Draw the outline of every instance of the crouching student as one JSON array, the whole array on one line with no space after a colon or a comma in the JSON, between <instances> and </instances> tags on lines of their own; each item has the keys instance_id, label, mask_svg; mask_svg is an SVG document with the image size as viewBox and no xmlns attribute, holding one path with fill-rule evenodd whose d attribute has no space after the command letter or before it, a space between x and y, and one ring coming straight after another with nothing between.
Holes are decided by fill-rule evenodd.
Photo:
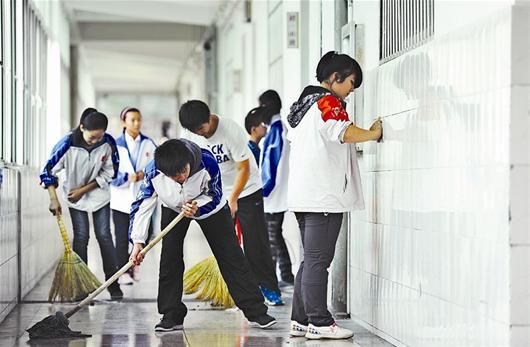
<instances>
[{"instance_id":1,"label":"crouching student","mask_svg":"<svg viewBox=\"0 0 530 347\"><path fill-rule=\"evenodd\" d=\"M118 270L114 244L110 228L110 197L109 184L116 175L118 164L118 156L114 139L106 131L108 120L105 115L92 108L87 108L82 114L79 126L60 140L55 146L49 159L46 163L40 176L41 184L47 189L54 189L59 185L57 175L64 170L64 179L61 183L69 208L73 229L73 249L86 264L88 260L87 249L90 231L88 213L92 213L95 234L100 248L106 280ZM123 298L123 294L118 283L114 282L108 288L112 300L118 300ZM62 213L62 208L58 200L51 198L49 209L54 215Z\"/></svg>"},{"instance_id":2,"label":"crouching student","mask_svg":"<svg viewBox=\"0 0 530 347\"><path fill-rule=\"evenodd\" d=\"M130 258L137 266L144 260L140 251L144 248L150 219L159 197L162 202L162 211L161 228L165 228L182 210L187 218L180 221L163 239L160 263L158 297L157 295L158 310L163 316L161 320L155 327L155 331L169 331L182 329L187 310L182 300L184 263L183 258L183 241L192 219L196 220L200 226L218 263L221 273L236 304L242 311L251 324L265 329L276 323L275 319L267 314L267 308L249 266L237 241L229 208L222 187L220 169L212 153L187 140L181 139L173 139L166 142L155 150L155 159L145 168L145 177L136 200L131 207L130 220L130 237L134 244Z\"/></svg>"}]
</instances>

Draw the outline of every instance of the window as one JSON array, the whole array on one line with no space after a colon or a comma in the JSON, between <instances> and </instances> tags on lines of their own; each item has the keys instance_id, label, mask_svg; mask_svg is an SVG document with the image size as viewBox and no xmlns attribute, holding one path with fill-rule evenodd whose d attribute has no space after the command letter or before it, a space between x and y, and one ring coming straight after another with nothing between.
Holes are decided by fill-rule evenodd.
<instances>
[{"instance_id":1,"label":"window","mask_svg":"<svg viewBox=\"0 0 530 347\"><path fill-rule=\"evenodd\" d=\"M4 133L4 121L3 98L4 66L4 13L4 0L0 0L0 162L4 160L4 150L5 146L4 142L5 138Z\"/></svg>"},{"instance_id":2,"label":"window","mask_svg":"<svg viewBox=\"0 0 530 347\"><path fill-rule=\"evenodd\" d=\"M434 0L380 0L380 14L381 18L380 25L380 64L388 61L422 44L434 35Z\"/></svg>"},{"instance_id":3,"label":"window","mask_svg":"<svg viewBox=\"0 0 530 347\"><path fill-rule=\"evenodd\" d=\"M43 126L43 120L45 116L45 103L47 60L47 38L42 25L29 0L0 0L0 159L8 163L15 163L38 167L45 156L44 149L45 130Z\"/></svg>"}]
</instances>

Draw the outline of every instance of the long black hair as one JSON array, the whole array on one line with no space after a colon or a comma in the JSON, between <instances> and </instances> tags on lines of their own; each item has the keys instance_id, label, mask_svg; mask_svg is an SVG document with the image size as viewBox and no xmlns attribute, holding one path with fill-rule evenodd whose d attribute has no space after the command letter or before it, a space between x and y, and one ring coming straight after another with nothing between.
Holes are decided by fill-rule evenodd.
<instances>
[{"instance_id":1,"label":"long black hair","mask_svg":"<svg viewBox=\"0 0 530 347\"><path fill-rule=\"evenodd\" d=\"M80 128L83 124L83 128L87 130L106 130L108 125L108 119L105 114L99 112L94 108L86 108L82 113L80 118L80 122L78 126L73 130L73 135L77 138L79 138L83 135Z\"/></svg>"},{"instance_id":2,"label":"long black hair","mask_svg":"<svg viewBox=\"0 0 530 347\"><path fill-rule=\"evenodd\" d=\"M337 82L342 82L350 75L354 74L354 87L357 88L362 84L362 70L357 61L348 55L344 54L340 54L334 51L329 51L320 60L317 66L316 75L318 82L322 82L328 80L335 72L337 75Z\"/></svg>"}]
</instances>

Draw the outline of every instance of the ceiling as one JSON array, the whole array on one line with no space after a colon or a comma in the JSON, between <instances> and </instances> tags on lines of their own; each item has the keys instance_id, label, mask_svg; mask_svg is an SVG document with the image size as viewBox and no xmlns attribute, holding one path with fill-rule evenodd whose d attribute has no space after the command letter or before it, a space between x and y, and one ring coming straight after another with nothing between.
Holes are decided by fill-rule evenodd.
<instances>
[{"instance_id":1,"label":"ceiling","mask_svg":"<svg viewBox=\"0 0 530 347\"><path fill-rule=\"evenodd\" d=\"M213 22L221 1L194 0L64 0L64 4L72 22L72 41L78 43L81 48L80 52L90 72L97 92L139 93L144 92L154 93L159 92L164 93L173 92L182 68L190 55L204 37L206 29Z\"/></svg>"}]
</instances>

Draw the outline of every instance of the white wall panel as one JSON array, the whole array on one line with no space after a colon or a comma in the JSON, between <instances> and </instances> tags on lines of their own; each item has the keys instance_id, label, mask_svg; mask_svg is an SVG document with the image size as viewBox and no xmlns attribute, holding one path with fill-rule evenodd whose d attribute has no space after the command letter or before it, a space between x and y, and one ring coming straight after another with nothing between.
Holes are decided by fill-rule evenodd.
<instances>
[{"instance_id":1,"label":"white wall panel","mask_svg":"<svg viewBox=\"0 0 530 347\"><path fill-rule=\"evenodd\" d=\"M375 65L366 71L364 125L370 125L375 115L383 117L385 136L383 144L365 144L361 162L367 210L352 214L350 263L351 279L351 313L382 336L399 345L416 346L508 346L510 336L510 250L509 246L510 160L510 120L511 102L510 59L511 11L506 9L467 27L436 38L428 43L380 66ZM528 276L524 269L511 267L521 277Z\"/></svg>"}]
</instances>

